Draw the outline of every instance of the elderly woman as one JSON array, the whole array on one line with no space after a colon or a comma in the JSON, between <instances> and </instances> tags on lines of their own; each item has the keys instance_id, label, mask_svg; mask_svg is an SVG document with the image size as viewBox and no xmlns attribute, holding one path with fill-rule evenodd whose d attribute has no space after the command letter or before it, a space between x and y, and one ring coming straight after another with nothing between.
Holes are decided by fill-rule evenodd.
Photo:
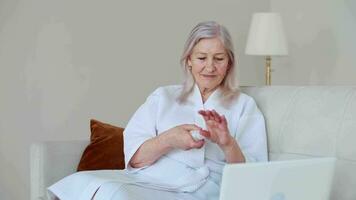
<instances>
[{"instance_id":1,"label":"elderly woman","mask_svg":"<svg viewBox=\"0 0 356 200\"><path fill-rule=\"evenodd\" d=\"M264 119L252 98L240 92L234 82L235 59L231 37L225 27L215 22L204 22L198 24L191 32L186 43L181 60L186 79L183 85L166 86L156 89L136 112L127 125L124 135L124 146L126 170L111 172L91 174L89 181L94 177L98 180L85 188L90 194L80 194L95 199L166 199L218 199L223 166L227 163L238 163L267 160L267 149Z\"/></svg>"},{"instance_id":2,"label":"elderly woman","mask_svg":"<svg viewBox=\"0 0 356 200\"><path fill-rule=\"evenodd\" d=\"M183 85L160 87L152 93L134 115L126 127L124 136L126 168L130 171L154 178L175 185L179 191L193 192L205 187L210 198L212 192L217 198L222 169L225 163L239 163L249 161L267 161L267 154L266 137L264 119L252 98L239 92L234 83L235 60L231 38L227 30L215 22L204 22L197 25L192 31L187 40L181 61L184 69L186 79ZM196 140L193 136L195 132L200 139ZM178 178L182 183L177 183Z\"/></svg>"}]
</instances>

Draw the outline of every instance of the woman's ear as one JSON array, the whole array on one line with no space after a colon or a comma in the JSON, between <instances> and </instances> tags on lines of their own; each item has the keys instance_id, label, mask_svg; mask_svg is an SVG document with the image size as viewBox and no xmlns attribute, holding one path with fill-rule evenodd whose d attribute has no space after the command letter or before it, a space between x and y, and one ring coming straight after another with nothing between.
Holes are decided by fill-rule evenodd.
<instances>
[{"instance_id":1,"label":"woman's ear","mask_svg":"<svg viewBox=\"0 0 356 200\"><path fill-rule=\"evenodd\" d=\"M228 71L232 68L233 64L231 61L232 60L229 60L227 68L227 72Z\"/></svg>"},{"instance_id":2,"label":"woman's ear","mask_svg":"<svg viewBox=\"0 0 356 200\"><path fill-rule=\"evenodd\" d=\"M188 66L192 66L191 56L189 55L187 58L187 62Z\"/></svg>"}]
</instances>

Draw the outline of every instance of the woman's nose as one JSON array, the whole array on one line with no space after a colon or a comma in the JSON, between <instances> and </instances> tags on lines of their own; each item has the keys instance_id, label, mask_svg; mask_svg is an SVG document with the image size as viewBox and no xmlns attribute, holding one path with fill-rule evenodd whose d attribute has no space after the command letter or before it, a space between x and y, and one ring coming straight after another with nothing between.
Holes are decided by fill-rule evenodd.
<instances>
[{"instance_id":1,"label":"woman's nose","mask_svg":"<svg viewBox=\"0 0 356 200\"><path fill-rule=\"evenodd\" d=\"M209 59L208 60L206 66L206 70L210 72L216 71L215 70L215 68L213 60Z\"/></svg>"}]
</instances>

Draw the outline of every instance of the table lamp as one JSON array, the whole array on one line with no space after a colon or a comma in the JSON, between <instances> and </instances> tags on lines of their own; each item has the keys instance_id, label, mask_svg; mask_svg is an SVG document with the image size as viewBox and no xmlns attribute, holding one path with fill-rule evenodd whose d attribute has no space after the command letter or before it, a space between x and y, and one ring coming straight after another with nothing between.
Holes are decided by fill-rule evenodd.
<instances>
[{"instance_id":1,"label":"table lamp","mask_svg":"<svg viewBox=\"0 0 356 200\"><path fill-rule=\"evenodd\" d=\"M266 85L271 85L271 56L279 56L288 54L288 49L284 32L283 30L281 17L279 13L266 12L264 13L254 13L252 19L249 31L245 53L248 55L254 55L265 56L265 64L266 70L265 74L266 78Z\"/></svg>"}]
</instances>

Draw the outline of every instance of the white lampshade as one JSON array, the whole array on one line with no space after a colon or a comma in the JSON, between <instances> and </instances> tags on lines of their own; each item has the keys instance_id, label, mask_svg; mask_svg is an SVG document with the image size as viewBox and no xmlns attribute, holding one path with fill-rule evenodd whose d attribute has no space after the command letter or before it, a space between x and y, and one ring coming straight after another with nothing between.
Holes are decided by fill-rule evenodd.
<instances>
[{"instance_id":1,"label":"white lampshade","mask_svg":"<svg viewBox=\"0 0 356 200\"><path fill-rule=\"evenodd\" d=\"M288 55L288 49L285 36L283 29L281 17L279 13L255 13L253 16L249 31L245 53L249 55L261 55L265 56L282 55Z\"/></svg>"}]
</instances>

